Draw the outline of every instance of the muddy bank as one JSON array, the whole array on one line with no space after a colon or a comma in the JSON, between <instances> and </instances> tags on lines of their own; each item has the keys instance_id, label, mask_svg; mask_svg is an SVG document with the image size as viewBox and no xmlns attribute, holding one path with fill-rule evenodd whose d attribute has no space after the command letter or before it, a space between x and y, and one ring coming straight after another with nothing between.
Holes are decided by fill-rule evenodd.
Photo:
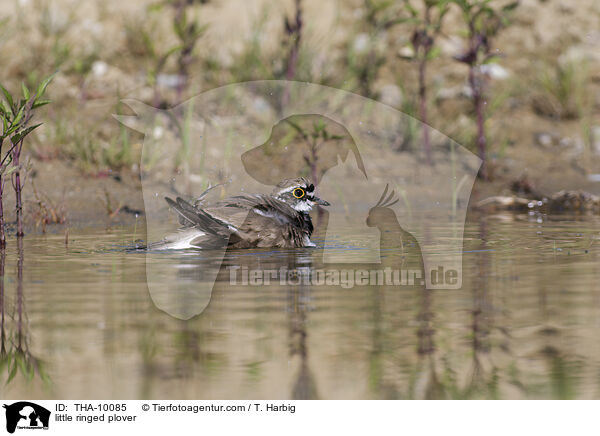
<instances>
[{"instance_id":1,"label":"muddy bank","mask_svg":"<svg viewBox=\"0 0 600 436\"><path fill-rule=\"evenodd\" d=\"M102 174L94 177L86 176L78 169L60 160L34 161L24 189L24 214L27 233L53 233L62 232L69 228L97 227L104 228L135 223L136 215L143 216L143 203L139 176L129 171ZM15 220L14 197L11 186L7 186L5 194L4 205L6 214L8 234L12 234Z\"/></svg>"},{"instance_id":2,"label":"muddy bank","mask_svg":"<svg viewBox=\"0 0 600 436\"><path fill-rule=\"evenodd\" d=\"M33 161L32 170L27 180L24 206L27 232L40 233L44 231L44 220L46 220L45 231L49 233L57 233L64 232L66 228L82 228L87 227L108 228L121 225L133 225L137 216L142 219L144 212L144 206L139 175L129 171L107 173L96 176L88 176L68 163L60 160ZM527 167L528 178L535 187L536 194L544 195L550 197L558 190L585 186L585 190L597 195L600 191L599 184L591 182L572 168L565 168L560 178L548 177L547 168L551 163L540 163L535 167ZM490 182L476 180L470 201L470 209L481 209L474 206L487 198L501 196L513 197L515 179L518 169L510 169L502 173L497 172L495 179ZM9 235L13 231L14 219L14 196L10 186L6 193L5 205ZM567 211L551 210L553 214Z\"/></svg>"}]
</instances>

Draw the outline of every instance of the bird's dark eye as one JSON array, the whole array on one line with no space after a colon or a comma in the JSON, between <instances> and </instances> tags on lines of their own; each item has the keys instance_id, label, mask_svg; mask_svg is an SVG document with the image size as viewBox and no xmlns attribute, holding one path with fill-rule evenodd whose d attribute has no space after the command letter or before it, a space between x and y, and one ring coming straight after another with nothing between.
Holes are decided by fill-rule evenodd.
<instances>
[{"instance_id":1,"label":"bird's dark eye","mask_svg":"<svg viewBox=\"0 0 600 436\"><path fill-rule=\"evenodd\" d=\"M301 188L295 188L292 192L292 193L294 197L299 199L305 196L305 191Z\"/></svg>"}]
</instances>

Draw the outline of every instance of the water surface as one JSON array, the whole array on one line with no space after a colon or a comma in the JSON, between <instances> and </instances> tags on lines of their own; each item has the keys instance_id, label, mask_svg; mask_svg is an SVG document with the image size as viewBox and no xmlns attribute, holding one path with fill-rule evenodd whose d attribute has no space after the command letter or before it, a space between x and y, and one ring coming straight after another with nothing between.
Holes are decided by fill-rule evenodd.
<instances>
[{"instance_id":1,"label":"water surface","mask_svg":"<svg viewBox=\"0 0 600 436\"><path fill-rule=\"evenodd\" d=\"M322 249L228 251L205 312L187 321L176 319L156 307L146 285L146 253L127 250L134 238L133 228L72 231L68 247L62 235L27 235L21 248L12 239L6 252L3 304L3 344L0 367L0 398L168 398L191 399L295 398L350 399L495 398L600 398L600 355L598 331L600 324L599 220L592 218L483 217L472 219L465 228L462 290L425 290L423 286L354 286L349 288L305 283L282 285L276 281L267 286L231 284L229 265L261 270L285 268L308 271L322 268ZM194 269L199 263L218 262L207 253L163 253L155 268L178 268L177 280L194 280ZM419 267L419 251L409 244L401 248L388 247L382 251L383 261Z\"/></svg>"}]
</instances>

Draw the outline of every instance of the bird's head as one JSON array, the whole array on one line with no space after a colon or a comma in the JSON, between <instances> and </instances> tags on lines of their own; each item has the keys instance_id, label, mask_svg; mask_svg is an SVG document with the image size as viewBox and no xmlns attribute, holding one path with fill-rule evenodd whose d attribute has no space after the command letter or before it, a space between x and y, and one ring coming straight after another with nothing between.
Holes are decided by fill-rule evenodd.
<instances>
[{"instance_id":1,"label":"bird's head","mask_svg":"<svg viewBox=\"0 0 600 436\"><path fill-rule=\"evenodd\" d=\"M314 195L315 187L310 181L303 177L302 178L286 179L279 183L275 188L272 195L276 198L284 202L297 211L306 213L310 212L315 205L328 206L331 204L330 203L317 197Z\"/></svg>"}]
</instances>

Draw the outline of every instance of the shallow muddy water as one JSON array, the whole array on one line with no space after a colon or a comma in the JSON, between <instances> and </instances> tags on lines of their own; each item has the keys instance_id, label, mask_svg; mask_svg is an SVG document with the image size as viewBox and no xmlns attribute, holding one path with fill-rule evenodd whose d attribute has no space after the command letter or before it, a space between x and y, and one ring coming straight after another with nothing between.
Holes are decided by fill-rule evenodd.
<instances>
[{"instance_id":1,"label":"shallow muddy water","mask_svg":"<svg viewBox=\"0 0 600 436\"><path fill-rule=\"evenodd\" d=\"M157 307L146 283L146 253L126 250L134 238L133 229L73 231L67 247L62 235L27 235L21 249L11 240L5 256L5 286L2 298L3 338L0 391L1 398L177 398L181 399L294 398L349 399L494 398L600 398L600 348L599 219L493 218L471 218L464 231L463 289L427 291L420 284L396 286L383 283L335 285L291 279L283 285L276 278L268 285L256 284L256 277L244 279L244 271L289 269L302 274L322 269L322 249L274 250L246 250L226 253L223 265L208 253L159 253L152 256L153 276L164 277L165 288L177 282L193 282L195 267L208 264L220 269L209 303L202 313L186 321L177 319ZM410 242L401 248L388 247L381 252L382 260L403 261L406 268L419 267L420 252ZM11 374L15 358L22 362ZM176 276L165 273L177 269Z\"/></svg>"}]
</instances>

